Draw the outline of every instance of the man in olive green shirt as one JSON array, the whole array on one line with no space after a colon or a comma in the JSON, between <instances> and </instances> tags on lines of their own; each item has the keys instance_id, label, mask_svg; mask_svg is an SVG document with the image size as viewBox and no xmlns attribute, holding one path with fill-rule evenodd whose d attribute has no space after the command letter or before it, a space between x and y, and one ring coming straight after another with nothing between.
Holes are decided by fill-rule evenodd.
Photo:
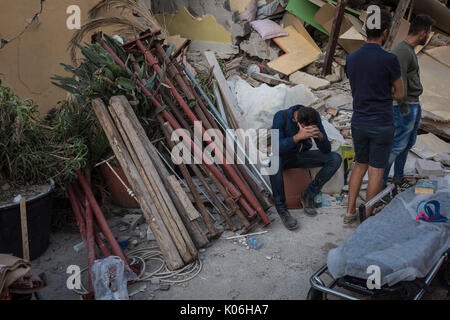
<instances>
[{"instance_id":1,"label":"man in olive green shirt","mask_svg":"<svg viewBox=\"0 0 450 320\"><path fill-rule=\"evenodd\" d=\"M404 41L396 45L392 51L399 59L402 74L404 89L404 99L394 102L393 109L395 129L395 134L394 141L389 159L388 165L385 169L383 177L384 184L386 184L392 164L394 164L394 182L402 188L407 188L410 186L404 176L404 170L409 150L415 145L421 118L421 108L419 98L423 92L423 88L420 80L418 60L414 50L417 45L425 45L433 24L433 19L427 15L417 15L411 24L408 35Z\"/></svg>"}]
</instances>

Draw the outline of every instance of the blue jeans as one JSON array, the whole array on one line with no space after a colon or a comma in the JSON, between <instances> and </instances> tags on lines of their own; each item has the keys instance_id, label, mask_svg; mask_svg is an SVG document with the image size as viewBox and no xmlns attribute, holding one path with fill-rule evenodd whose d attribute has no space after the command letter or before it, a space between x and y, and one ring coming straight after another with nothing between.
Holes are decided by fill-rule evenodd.
<instances>
[{"instance_id":1,"label":"blue jeans","mask_svg":"<svg viewBox=\"0 0 450 320\"><path fill-rule=\"evenodd\" d=\"M415 145L418 131L420 124L422 111L420 104L411 104L409 107L409 111L406 115L402 115L399 106L395 105L393 106L393 110L395 129L395 134L391 152L390 155L388 165L385 169L383 177L383 183L386 184L391 167L394 163L394 180L401 180L404 176L404 170L409 150Z\"/></svg>"},{"instance_id":2,"label":"blue jeans","mask_svg":"<svg viewBox=\"0 0 450 320\"><path fill-rule=\"evenodd\" d=\"M319 193L322 188L334 175L341 165L342 159L340 155L334 152L325 154L318 150L311 150L299 153L287 157L280 158L280 165L277 173L270 176L271 185L276 208L279 213L287 210L286 203L284 185L284 181L282 172L287 169L294 168L311 168L322 167L312 182L308 186L306 190L306 194L312 197Z\"/></svg>"}]
</instances>

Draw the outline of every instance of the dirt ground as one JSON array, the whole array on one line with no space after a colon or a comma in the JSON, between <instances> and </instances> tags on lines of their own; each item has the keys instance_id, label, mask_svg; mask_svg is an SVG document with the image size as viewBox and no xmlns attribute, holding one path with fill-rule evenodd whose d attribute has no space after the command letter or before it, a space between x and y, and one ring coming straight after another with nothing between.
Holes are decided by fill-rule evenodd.
<instances>
[{"instance_id":1,"label":"dirt ground","mask_svg":"<svg viewBox=\"0 0 450 320\"><path fill-rule=\"evenodd\" d=\"M269 231L255 237L264 245L259 250L248 249L238 241L224 239L235 233L226 232L208 248L201 250L199 256L203 265L200 273L193 279L185 283L170 286L169 290L162 291L158 284L142 283L128 288L132 300L169 300L173 299L198 300L222 299L229 300L297 300L305 299L310 288L309 280L312 274L325 264L328 251L342 243L358 225L345 226L342 222L345 211L343 208L328 208L320 208L317 217L308 217L300 210L291 211L300 223L300 228L294 232L286 230L272 208L270 217L274 222L266 228L259 227L254 231ZM75 252L73 246L81 241L80 236L73 227L73 230L52 234L50 246L44 255L32 262L32 268L38 272L46 272L48 284L41 292L42 298L52 300L77 300L81 297L67 288L66 283L69 276L66 272L68 265L79 265L82 269L87 263L86 251ZM424 299L445 299L446 291L434 281L435 288L431 294L426 294ZM108 220L116 236L120 223L120 214ZM141 240L139 246L155 245L155 241ZM127 235L123 231L120 235Z\"/></svg>"}]
</instances>

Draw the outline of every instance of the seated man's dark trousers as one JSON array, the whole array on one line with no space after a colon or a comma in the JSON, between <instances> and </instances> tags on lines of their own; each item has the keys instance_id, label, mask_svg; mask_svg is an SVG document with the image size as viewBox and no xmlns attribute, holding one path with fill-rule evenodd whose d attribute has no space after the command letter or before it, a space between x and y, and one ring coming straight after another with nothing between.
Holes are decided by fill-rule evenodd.
<instances>
[{"instance_id":1,"label":"seated man's dark trousers","mask_svg":"<svg viewBox=\"0 0 450 320\"><path fill-rule=\"evenodd\" d=\"M308 186L305 192L306 192L308 196L313 198L320 192L322 188L334 175L341 165L342 159L340 155L334 152L324 153L319 150L310 150L297 153L291 155L280 157L280 165L276 174L270 176L271 185L276 208L279 214L287 209L286 204L285 192L284 185L283 170L294 168L312 168L321 167L321 169L318 173L315 178Z\"/></svg>"}]
</instances>

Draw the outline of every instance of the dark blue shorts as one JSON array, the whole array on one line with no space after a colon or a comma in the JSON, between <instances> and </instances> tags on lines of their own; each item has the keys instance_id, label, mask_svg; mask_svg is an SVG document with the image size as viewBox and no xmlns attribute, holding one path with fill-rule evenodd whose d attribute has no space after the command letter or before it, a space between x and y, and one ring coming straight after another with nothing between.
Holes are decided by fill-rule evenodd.
<instances>
[{"instance_id":1,"label":"dark blue shorts","mask_svg":"<svg viewBox=\"0 0 450 320\"><path fill-rule=\"evenodd\" d=\"M354 145L356 163L368 164L372 167L376 168L383 169L388 165L389 158L393 142L395 127L393 126L364 126L352 125L352 134Z\"/></svg>"}]
</instances>

